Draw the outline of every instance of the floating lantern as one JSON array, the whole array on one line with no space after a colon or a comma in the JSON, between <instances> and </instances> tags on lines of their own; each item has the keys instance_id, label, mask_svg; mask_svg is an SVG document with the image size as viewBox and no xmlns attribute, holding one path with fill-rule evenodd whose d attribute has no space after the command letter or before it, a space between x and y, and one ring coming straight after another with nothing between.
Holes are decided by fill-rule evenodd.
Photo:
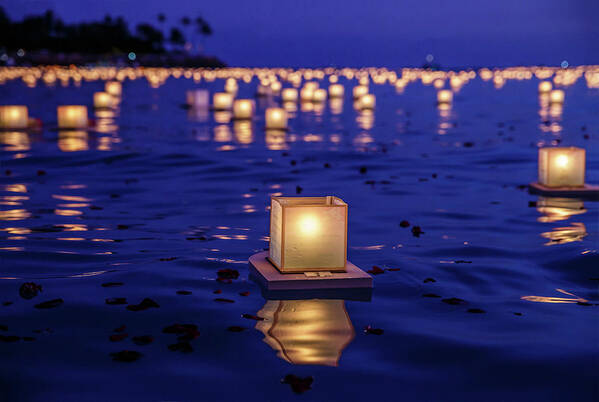
<instances>
[{"instance_id":1,"label":"floating lantern","mask_svg":"<svg viewBox=\"0 0 599 402\"><path fill-rule=\"evenodd\" d=\"M323 271L346 271L347 235L347 204L337 197L327 196L325 197L271 197L270 247L269 260L281 273Z\"/></svg>"},{"instance_id":2,"label":"floating lantern","mask_svg":"<svg viewBox=\"0 0 599 402\"><path fill-rule=\"evenodd\" d=\"M439 90L437 94L437 103L440 104L451 104L453 100L453 95L452 91L448 90Z\"/></svg>"},{"instance_id":3,"label":"floating lantern","mask_svg":"<svg viewBox=\"0 0 599 402\"><path fill-rule=\"evenodd\" d=\"M99 109L103 109L112 108L113 106L113 96L106 92L95 92L93 96L94 108Z\"/></svg>"},{"instance_id":4,"label":"floating lantern","mask_svg":"<svg viewBox=\"0 0 599 402\"><path fill-rule=\"evenodd\" d=\"M317 103L321 103L325 101L327 97L327 91L324 89L317 89L313 92L313 96L312 101Z\"/></svg>"},{"instance_id":5,"label":"floating lantern","mask_svg":"<svg viewBox=\"0 0 599 402\"><path fill-rule=\"evenodd\" d=\"M226 80L225 87L225 92L234 95L237 93L238 89L237 81L233 78L229 78Z\"/></svg>"},{"instance_id":6,"label":"floating lantern","mask_svg":"<svg viewBox=\"0 0 599 402\"><path fill-rule=\"evenodd\" d=\"M353 97L354 99L358 99L367 94L368 92L368 87L364 85L358 85L353 88Z\"/></svg>"},{"instance_id":7,"label":"floating lantern","mask_svg":"<svg viewBox=\"0 0 599 402\"><path fill-rule=\"evenodd\" d=\"M303 300L268 300L264 306L256 315L265 319L256 323L255 328L264 334L264 342L277 352L278 357L292 364L306 364L332 366L338 366L342 352L354 338L355 332L343 300L325 300L317 299Z\"/></svg>"},{"instance_id":8,"label":"floating lantern","mask_svg":"<svg viewBox=\"0 0 599 402\"><path fill-rule=\"evenodd\" d=\"M58 127L62 129L79 129L88 128L88 116L87 107L82 105L67 105L63 106L58 106L57 111Z\"/></svg>"},{"instance_id":9,"label":"floating lantern","mask_svg":"<svg viewBox=\"0 0 599 402\"><path fill-rule=\"evenodd\" d=\"M286 111L282 108L266 108L265 114L266 128L268 129L287 130L287 120L288 120Z\"/></svg>"},{"instance_id":10,"label":"floating lantern","mask_svg":"<svg viewBox=\"0 0 599 402\"><path fill-rule=\"evenodd\" d=\"M549 100L550 104L564 104L565 94L563 90L553 90L550 92L550 96Z\"/></svg>"},{"instance_id":11,"label":"floating lantern","mask_svg":"<svg viewBox=\"0 0 599 402\"><path fill-rule=\"evenodd\" d=\"M105 92L106 92L115 97L121 97L122 93L122 86L121 82L117 81L109 81L105 83Z\"/></svg>"},{"instance_id":12,"label":"floating lantern","mask_svg":"<svg viewBox=\"0 0 599 402\"><path fill-rule=\"evenodd\" d=\"M194 90L190 90L186 91L186 104L193 108L209 108L209 91L202 89L196 89Z\"/></svg>"},{"instance_id":13,"label":"floating lantern","mask_svg":"<svg viewBox=\"0 0 599 402\"><path fill-rule=\"evenodd\" d=\"M0 129L24 129L28 128L29 122L28 111L27 106L15 105L11 105L9 106L0 106Z\"/></svg>"},{"instance_id":14,"label":"floating lantern","mask_svg":"<svg viewBox=\"0 0 599 402\"><path fill-rule=\"evenodd\" d=\"M366 94L359 98L359 108L362 109L374 109L376 104L376 100L375 95L371 94Z\"/></svg>"},{"instance_id":15,"label":"floating lantern","mask_svg":"<svg viewBox=\"0 0 599 402\"><path fill-rule=\"evenodd\" d=\"M538 89L539 93L543 94L548 93L552 90L552 83L549 81L543 81L539 83Z\"/></svg>"},{"instance_id":16,"label":"floating lantern","mask_svg":"<svg viewBox=\"0 0 599 402\"><path fill-rule=\"evenodd\" d=\"M297 89L293 88L284 88L281 93L281 97L282 101L286 103L297 102L298 97L298 93Z\"/></svg>"},{"instance_id":17,"label":"floating lantern","mask_svg":"<svg viewBox=\"0 0 599 402\"><path fill-rule=\"evenodd\" d=\"M300 94L300 98L302 102L310 102L312 101L314 97L314 91L316 90L311 87L305 86L301 89Z\"/></svg>"},{"instance_id":18,"label":"floating lantern","mask_svg":"<svg viewBox=\"0 0 599 402\"><path fill-rule=\"evenodd\" d=\"M271 91L273 94L277 94L281 91L282 85L279 81L274 81L270 86Z\"/></svg>"},{"instance_id":19,"label":"floating lantern","mask_svg":"<svg viewBox=\"0 0 599 402\"><path fill-rule=\"evenodd\" d=\"M546 187L583 187L585 183L585 149L574 147L558 147L554 148L539 148L538 173L538 179L540 184Z\"/></svg>"},{"instance_id":20,"label":"floating lantern","mask_svg":"<svg viewBox=\"0 0 599 402\"><path fill-rule=\"evenodd\" d=\"M254 111L254 104L253 100L247 99L239 99L234 101L233 106L233 117L236 119L251 119L253 115Z\"/></svg>"},{"instance_id":21,"label":"floating lantern","mask_svg":"<svg viewBox=\"0 0 599 402\"><path fill-rule=\"evenodd\" d=\"M329 86L329 97L332 98L342 98L344 95L344 86L340 84L333 84Z\"/></svg>"},{"instance_id":22,"label":"floating lantern","mask_svg":"<svg viewBox=\"0 0 599 402\"><path fill-rule=\"evenodd\" d=\"M331 98L329 101L329 107L331 111L332 114L337 115L342 113L343 111L343 105L344 103L342 98Z\"/></svg>"},{"instance_id":23,"label":"floating lantern","mask_svg":"<svg viewBox=\"0 0 599 402\"><path fill-rule=\"evenodd\" d=\"M433 81L433 86L437 89L441 89L443 88L445 84L444 80L440 79L437 79Z\"/></svg>"},{"instance_id":24,"label":"floating lantern","mask_svg":"<svg viewBox=\"0 0 599 402\"><path fill-rule=\"evenodd\" d=\"M232 107L233 100L233 96L229 93L223 92L219 92L221 93L214 93L213 96L213 108L216 110L230 110Z\"/></svg>"}]
</instances>

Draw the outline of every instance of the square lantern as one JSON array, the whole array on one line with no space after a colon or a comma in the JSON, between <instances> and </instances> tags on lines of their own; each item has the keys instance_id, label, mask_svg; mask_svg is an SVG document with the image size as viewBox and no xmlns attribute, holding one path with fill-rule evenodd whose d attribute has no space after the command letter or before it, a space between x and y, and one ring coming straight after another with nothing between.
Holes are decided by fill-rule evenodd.
<instances>
[{"instance_id":1,"label":"square lantern","mask_svg":"<svg viewBox=\"0 0 599 402\"><path fill-rule=\"evenodd\" d=\"M10 105L8 106L0 106L0 129L24 129L28 128L28 122L29 122L27 106L15 105Z\"/></svg>"},{"instance_id":2,"label":"square lantern","mask_svg":"<svg viewBox=\"0 0 599 402\"><path fill-rule=\"evenodd\" d=\"M548 187L584 187L585 183L585 149L574 147L556 147L552 148L539 148L538 171L538 178L539 184Z\"/></svg>"},{"instance_id":3,"label":"square lantern","mask_svg":"<svg viewBox=\"0 0 599 402\"><path fill-rule=\"evenodd\" d=\"M88 116L87 107L82 105L66 105L62 106L57 106L57 113L58 127L62 129L81 129L88 128Z\"/></svg>"},{"instance_id":4,"label":"square lantern","mask_svg":"<svg viewBox=\"0 0 599 402\"><path fill-rule=\"evenodd\" d=\"M103 109L112 108L113 106L113 96L106 92L95 92L93 96L94 108L99 109Z\"/></svg>"},{"instance_id":5,"label":"square lantern","mask_svg":"<svg viewBox=\"0 0 599 402\"><path fill-rule=\"evenodd\" d=\"M213 93L213 108L216 110L231 110L233 102L234 97L230 93L225 92Z\"/></svg>"},{"instance_id":6,"label":"square lantern","mask_svg":"<svg viewBox=\"0 0 599 402\"><path fill-rule=\"evenodd\" d=\"M236 119L252 119L255 107L254 105L254 101L250 99L236 99L233 104L233 117Z\"/></svg>"},{"instance_id":7,"label":"square lantern","mask_svg":"<svg viewBox=\"0 0 599 402\"><path fill-rule=\"evenodd\" d=\"M282 273L313 272L317 271L332 272L346 272L347 242L347 221L348 205L342 200L333 196L323 197L271 197L270 246L268 260Z\"/></svg>"},{"instance_id":8,"label":"square lantern","mask_svg":"<svg viewBox=\"0 0 599 402\"><path fill-rule=\"evenodd\" d=\"M265 112L265 124L267 129L287 130L288 118L286 110L282 108L267 108Z\"/></svg>"},{"instance_id":9,"label":"square lantern","mask_svg":"<svg viewBox=\"0 0 599 402\"><path fill-rule=\"evenodd\" d=\"M122 86L121 82L117 81L107 81L105 84L105 92L106 92L115 97L120 97L122 94Z\"/></svg>"}]
</instances>

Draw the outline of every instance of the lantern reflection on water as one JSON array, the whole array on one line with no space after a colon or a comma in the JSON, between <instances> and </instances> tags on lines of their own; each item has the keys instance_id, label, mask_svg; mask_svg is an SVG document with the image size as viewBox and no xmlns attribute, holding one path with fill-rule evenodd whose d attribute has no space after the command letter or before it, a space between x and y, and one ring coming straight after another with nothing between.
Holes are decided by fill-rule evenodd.
<instances>
[{"instance_id":1,"label":"lantern reflection on water","mask_svg":"<svg viewBox=\"0 0 599 402\"><path fill-rule=\"evenodd\" d=\"M267 129L265 132L265 139L266 145L269 150L280 150L287 149L287 136L285 130L273 130Z\"/></svg>"},{"instance_id":2,"label":"lantern reflection on water","mask_svg":"<svg viewBox=\"0 0 599 402\"><path fill-rule=\"evenodd\" d=\"M549 246L560 244L564 244L583 240L583 238L587 236L586 228L584 224L579 222L572 222L571 226L561 227L555 227L552 231L541 233L541 236L549 240L549 241L543 245Z\"/></svg>"},{"instance_id":3,"label":"lantern reflection on water","mask_svg":"<svg viewBox=\"0 0 599 402\"><path fill-rule=\"evenodd\" d=\"M6 151L18 152L21 151L26 151L30 149L30 141L28 133L24 131L0 131L0 143L4 145L3 150Z\"/></svg>"},{"instance_id":4,"label":"lantern reflection on water","mask_svg":"<svg viewBox=\"0 0 599 402\"><path fill-rule=\"evenodd\" d=\"M58 138L58 146L61 151L66 152L84 151L88 150L88 135L86 131L80 130L70 130L64 131L60 130Z\"/></svg>"},{"instance_id":5,"label":"lantern reflection on water","mask_svg":"<svg viewBox=\"0 0 599 402\"><path fill-rule=\"evenodd\" d=\"M27 106L15 105L9 105L7 106L0 106L0 129L24 129L28 128L29 122L28 111Z\"/></svg>"},{"instance_id":6,"label":"lantern reflection on water","mask_svg":"<svg viewBox=\"0 0 599 402\"><path fill-rule=\"evenodd\" d=\"M537 201L536 204L537 211L542 214L537 220L545 223L566 220L573 216L586 213L587 211L582 200L574 198L546 197L540 196Z\"/></svg>"},{"instance_id":7,"label":"lantern reflection on water","mask_svg":"<svg viewBox=\"0 0 599 402\"><path fill-rule=\"evenodd\" d=\"M356 334L346 309L344 300L327 300L313 299L311 300L269 300L257 314L265 319L256 323L256 328L264 334L264 342L277 352L278 357L292 364L302 365L306 364L332 366L338 366L343 351L353 339Z\"/></svg>"},{"instance_id":8,"label":"lantern reflection on water","mask_svg":"<svg viewBox=\"0 0 599 402\"><path fill-rule=\"evenodd\" d=\"M248 120L236 120L233 124L233 129L236 141L241 144L251 144L253 141L252 122Z\"/></svg>"}]
</instances>

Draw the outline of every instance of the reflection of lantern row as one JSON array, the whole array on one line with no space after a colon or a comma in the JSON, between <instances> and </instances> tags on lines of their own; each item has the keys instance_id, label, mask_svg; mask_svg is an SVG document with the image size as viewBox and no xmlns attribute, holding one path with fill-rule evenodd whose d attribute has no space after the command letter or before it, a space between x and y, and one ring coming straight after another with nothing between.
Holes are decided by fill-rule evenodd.
<instances>
[{"instance_id":1,"label":"reflection of lantern row","mask_svg":"<svg viewBox=\"0 0 599 402\"><path fill-rule=\"evenodd\" d=\"M581 187L585 185L585 149L574 147L558 147L554 148L539 148L538 173L538 179L540 184L548 187Z\"/></svg>"},{"instance_id":2,"label":"reflection of lantern row","mask_svg":"<svg viewBox=\"0 0 599 402\"><path fill-rule=\"evenodd\" d=\"M62 106L58 106L57 111L58 127L64 129L82 129L88 127L88 118L87 107L82 105L66 105Z\"/></svg>"},{"instance_id":3,"label":"reflection of lantern row","mask_svg":"<svg viewBox=\"0 0 599 402\"><path fill-rule=\"evenodd\" d=\"M271 215L269 260L283 273L294 272L323 271L345 271L347 248L347 204L337 197L329 196L325 197L271 197Z\"/></svg>"},{"instance_id":4,"label":"reflection of lantern row","mask_svg":"<svg viewBox=\"0 0 599 402\"><path fill-rule=\"evenodd\" d=\"M278 356L292 364L308 364L332 366L337 366L343 351L355 336L355 332L343 300L325 300L313 299L311 300L269 300L257 314L265 319L256 323L256 329L264 334L264 342L277 352Z\"/></svg>"},{"instance_id":5,"label":"reflection of lantern row","mask_svg":"<svg viewBox=\"0 0 599 402\"><path fill-rule=\"evenodd\" d=\"M28 111L27 106L15 105L11 105L9 106L0 106L0 129L24 129L28 128L29 122Z\"/></svg>"}]
</instances>

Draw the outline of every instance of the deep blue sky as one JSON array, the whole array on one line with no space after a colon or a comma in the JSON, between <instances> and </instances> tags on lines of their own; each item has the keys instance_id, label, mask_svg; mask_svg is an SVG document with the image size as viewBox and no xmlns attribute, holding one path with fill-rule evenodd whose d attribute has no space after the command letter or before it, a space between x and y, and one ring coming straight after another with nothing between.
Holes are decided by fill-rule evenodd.
<instances>
[{"instance_id":1,"label":"deep blue sky","mask_svg":"<svg viewBox=\"0 0 599 402\"><path fill-rule=\"evenodd\" d=\"M156 22L156 15L163 11L168 17L167 25L178 22L182 16L205 16L216 32L206 43L207 51L221 58L230 65L269 66L310 66L333 65L366 66L373 65L395 67L421 64L430 52L444 66L538 64L558 65L563 59L574 65L599 63L599 0L387 0L254 0L215 0L211 1L159 0L0 0L1 4L13 18L50 9L69 22L102 18L106 14L123 16L133 25L140 22Z\"/></svg>"}]
</instances>

